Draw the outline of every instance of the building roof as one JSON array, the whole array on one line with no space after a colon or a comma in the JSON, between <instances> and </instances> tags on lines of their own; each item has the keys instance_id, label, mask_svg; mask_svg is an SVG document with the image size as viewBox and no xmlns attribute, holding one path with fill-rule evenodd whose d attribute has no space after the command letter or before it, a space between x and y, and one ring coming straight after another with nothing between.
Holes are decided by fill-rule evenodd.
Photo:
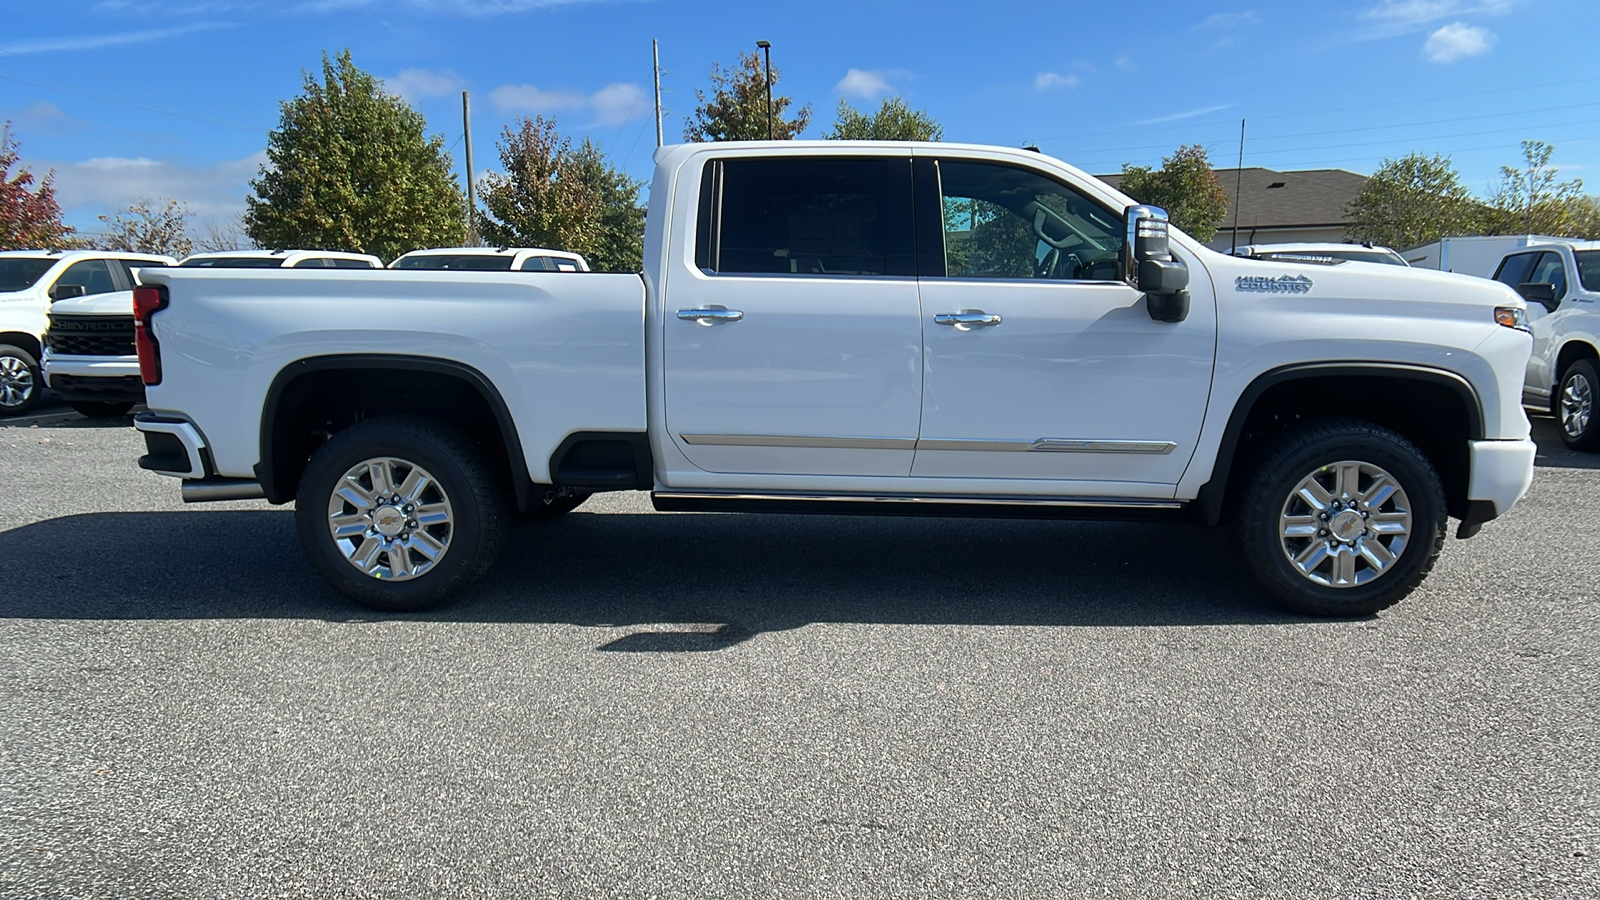
<instances>
[{"instance_id":1,"label":"building roof","mask_svg":"<svg viewBox=\"0 0 1600 900\"><path fill-rule=\"evenodd\" d=\"M1241 231L1258 228L1341 226L1349 222L1345 211L1368 177L1340 169L1322 169L1284 172L1258 167L1247 167L1242 170L1232 168L1214 170L1229 198L1229 210L1220 227L1225 231L1234 225L1234 197L1236 186L1240 187L1244 202L1239 210L1238 226ZM1120 190L1123 176L1119 173L1096 177Z\"/></svg>"}]
</instances>

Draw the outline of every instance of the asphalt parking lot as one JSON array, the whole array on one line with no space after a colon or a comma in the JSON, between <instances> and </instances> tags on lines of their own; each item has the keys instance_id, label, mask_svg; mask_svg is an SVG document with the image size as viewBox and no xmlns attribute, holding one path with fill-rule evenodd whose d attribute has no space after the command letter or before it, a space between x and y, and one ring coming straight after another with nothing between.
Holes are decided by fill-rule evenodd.
<instances>
[{"instance_id":1,"label":"asphalt parking lot","mask_svg":"<svg viewBox=\"0 0 1600 900\"><path fill-rule=\"evenodd\" d=\"M1600 457L1565 452L1547 419L1535 422L1543 450L1530 497L1470 542L1453 541L1422 590L1376 619L1322 622L1276 612L1247 580L1221 533L1129 524L656 514L641 495L602 496L556 524L522 526L484 585L453 607L415 617L370 614L332 594L302 560L287 511L252 502L183 507L174 482L135 469L142 444L125 420L96 424L66 412L0 427L0 897L351 897L1596 897L1600 863Z\"/></svg>"}]
</instances>

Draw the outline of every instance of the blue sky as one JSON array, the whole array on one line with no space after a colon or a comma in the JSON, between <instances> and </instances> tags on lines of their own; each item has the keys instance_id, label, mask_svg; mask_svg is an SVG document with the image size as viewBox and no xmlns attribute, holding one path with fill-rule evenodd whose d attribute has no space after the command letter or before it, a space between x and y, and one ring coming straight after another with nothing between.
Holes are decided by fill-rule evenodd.
<instances>
[{"instance_id":1,"label":"blue sky","mask_svg":"<svg viewBox=\"0 0 1600 900\"><path fill-rule=\"evenodd\" d=\"M1220 168L1238 160L1240 118L1248 119L1244 163L1280 169L1338 167L1369 174L1383 159L1414 151L1450 153L1470 189L1487 194L1501 165L1518 161L1520 139L1549 140L1564 171L1600 193L1600 71L1593 62L1600 7L1596 0L1359 0L1355 2L925 3L809 2L791 4L605 0L62 0L52 3L10 1L0 44L0 117L12 120L26 166L53 170L68 223L93 231L98 213L117 211L141 195L186 201L203 222L238 215L282 100L294 95L322 52L351 48L356 63L418 106L461 163L460 90L472 91L474 152L479 173L495 164L494 139L517 115L552 114L567 134L591 136L634 176L647 179L654 141L649 41L660 39L668 142L678 139L712 62L731 63L759 39L770 40L781 91L814 106L813 138L825 130L841 97L863 107L898 93L942 122L948 140L1015 145L1029 143L1092 172L1114 172L1125 163L1156 164L1181 143L1202 143Z\"/></svg>"}]
</instances>

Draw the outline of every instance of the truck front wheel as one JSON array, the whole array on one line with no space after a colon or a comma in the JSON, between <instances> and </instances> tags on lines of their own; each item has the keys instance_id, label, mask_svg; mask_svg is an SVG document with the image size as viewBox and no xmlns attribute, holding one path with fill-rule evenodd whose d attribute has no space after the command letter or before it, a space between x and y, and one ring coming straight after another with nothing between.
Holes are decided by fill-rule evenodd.
<instances>
[{"instance_id":1,"label":"truck front wheel","mask_svg":"<svg viewBox=\"0 0 1600 900\"><path fill-rule=\"evenodd\" d=\"M36 405L43 391L43 378L39 365L32 354L21 348L7 344L0 344L0 416L20 415Z\"/></svg>"},{"instance_id":2,"label":"truck front wheel","mask_svg":"<svg viewBox=\"0 0 1600 900\"><path fill-rule=\"evenodd\" d=\"M1278 435L1260 457L1244 490L1238 524L1247 563L1258 581L1287 609L1318 616L1365 616L1389 607L1410 593L1430 571L1441 549L1445 533L1446 503L1440 477L1428 458L1409 441L1391 430L1356 420L1325 420L1291 428Z\"/></svg>"},{"instance_id":3,"label":"truck front wheel","mask_svg":"<svg viewBox=\"0 0 1600 900\"><path fill-rule=\"evenodd\" d=\"M1563 440L1572 449L1584 451L1600 451L1600 415L1597 415L1596 402L1600 397L1600 367L1593 359L1581 359L1571 364L1562 375L1551 411L1556 415Z\"/></svg>"},{"instance_id":4,"label":"truck front wheel","mask_svg":"<svg viewBox=\"0 0 1600 900\"><path fill-rule=\"evenodd\" d=\"M395 417L364 421L334 435L310 459L296 495L296 523L299 538L314 567L341 593L370 608L397 612L418 611L435 605L475 582L492 564L502 533L508 492L467 436L442 423L427 419Z\"/></svg>"}]
</instances>

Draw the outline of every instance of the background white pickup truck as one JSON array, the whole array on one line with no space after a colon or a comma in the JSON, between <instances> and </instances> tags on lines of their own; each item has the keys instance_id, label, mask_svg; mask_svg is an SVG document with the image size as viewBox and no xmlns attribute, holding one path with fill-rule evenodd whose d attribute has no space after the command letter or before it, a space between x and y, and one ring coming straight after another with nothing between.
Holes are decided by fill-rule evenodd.
<instances>
[{"instance_id":1,"label":"background white pickup truck","mask_svg":"<svg viewBox=\"0 0 1600 900\"><path fill-rule=\"evenodd\" d=\"M1451 514L1465 537L1512 506L1530 485L1535 450L1519 397L1530 344L1522 298L1495 282L1399 267L1244 260L1211 252L1093 177L1038 153L978 145L828 142L690 144L657 151L642 277L489 272L163 271L135 295L140 360L151 410L135 418L148 443L141 467L185 478L185 498L296 500L298 534L314 566L345 594L380 609L421 609L474 580L492 561L510 505L536 517L560 514L597 490L646 490L662 510L1187 518L1236 528L1247 565L1278 601L1312 614L1369 614L1406 596L1434 565ZM527 566L547 565L534 546L518 548Z\"/></svg>"},{"instance_id":2,"label":"background white pickup truck","mask_svg":"<svg viewBox=\"0 0 1600 900\"><path fill-rule=\"evenodd\" d=\"M0 252L0 416L18 415L34 407L43 395L45 380L42 366L43 340L53 302L128 291L138 283L135 274L140 268L172 266L176 260L166 256L115 251L42 251L24 250ZM124 314L131 329L131 302ZM63 373L69 382L77 373Z\"/></svg>"},{"instance_id":3,"label":"background white pickup truck","mask_svg":"<svg viewBox=\"0 0 1600 900\"><path fill-rule=\"evenodd\" d=\"M1494 272L1494 279L1517 290L1529 300L1528 321L1535 341L1526 372L1525 395L1530 405L1549 408L1559 421L1564 442L1578 450L1600 451L1600 416L1596 416L1596 402L1600 397L1600 255L1600 242L1552 241L1507 254Z\"/></svg>"}]
</instances>

